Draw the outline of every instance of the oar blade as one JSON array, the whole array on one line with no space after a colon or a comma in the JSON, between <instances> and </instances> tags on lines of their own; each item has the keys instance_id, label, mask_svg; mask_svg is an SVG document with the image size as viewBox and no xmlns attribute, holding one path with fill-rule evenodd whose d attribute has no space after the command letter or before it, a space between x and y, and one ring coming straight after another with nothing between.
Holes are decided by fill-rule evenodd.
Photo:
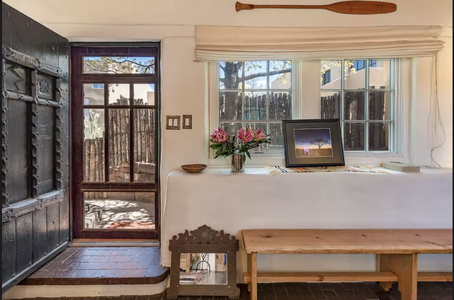
<instances>
[{"instance_id":1,"label":"oar blade","mask_svg":"<svg viewBox=\"0 0 454 300\"><path fill-rule=\"evenodd\" d=\"M327 5L326 8L331 11L347 14L383 14L395 12L397 9L397 5L393 3L374 1L342 1L344 2L339 2Z\"/></svg>"}]
</instances>

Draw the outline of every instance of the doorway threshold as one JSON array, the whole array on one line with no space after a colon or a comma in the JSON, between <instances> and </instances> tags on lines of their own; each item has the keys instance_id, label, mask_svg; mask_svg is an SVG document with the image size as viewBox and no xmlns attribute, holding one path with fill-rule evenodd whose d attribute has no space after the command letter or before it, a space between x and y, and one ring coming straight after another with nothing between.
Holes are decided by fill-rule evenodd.
<instances>
[{"instance_id":1,"label":"doorway threshold","mask_svg":"<svg viewBox=\"0 0 454 300\"><path fill-rule=\"evenodd\" d=\"M133 239L135 240L127 239L73 239L73 241L69 243L68 247L160 247L160 242L156 239Z\"/></svg>"}]
</instances>

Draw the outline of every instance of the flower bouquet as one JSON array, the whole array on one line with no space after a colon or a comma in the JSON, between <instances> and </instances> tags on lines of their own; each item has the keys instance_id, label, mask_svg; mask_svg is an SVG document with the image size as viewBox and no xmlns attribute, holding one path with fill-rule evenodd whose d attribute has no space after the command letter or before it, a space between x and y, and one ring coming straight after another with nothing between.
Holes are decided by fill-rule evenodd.
<instances>
[{"instance_id":1,"label":"flower bouquet","mask_svg":"<svg viewBox=\"0 0 454 300\"><path fill-rule=\"evenodd\" d=\"M251 130L247 126L237 131L237 135L231 137L224 129L220 128L214 130L214 134L210 135L211 148L215 151L215 158L220 157L218 156L225 157L232 155L232 171L242 171L247 156L251 160L250 150L257 147L261 144L266 143L270 144L270 139L268 134L263 133L263 129Z\"/></svg>"}]
</instances>

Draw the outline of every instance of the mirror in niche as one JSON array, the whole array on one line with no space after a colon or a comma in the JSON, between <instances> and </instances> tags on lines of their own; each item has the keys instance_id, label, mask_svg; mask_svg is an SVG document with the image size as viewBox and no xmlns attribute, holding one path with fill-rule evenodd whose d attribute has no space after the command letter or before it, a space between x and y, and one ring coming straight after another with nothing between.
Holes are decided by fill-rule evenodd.
<instances>
[{"instance_id":1,"label":"mirror in niche","mask_svg":"<svg viewBox=\"0 0 454 300\"><path fill-rule=\"evenodd\" d=\"M173 236L169 243L169 249L171 253L170 285L166 293L166 299L178 299L179 296L227 296L231 299L239 299L240 291L237 285L236 262L236 255L239 248L238 241L235 236L226 233L222 230L220 231L214 230L206 225L204 225L192 231L186 230L182 233Z\"/></svg>"},{"instance_id":2,"label":"mirror in niche","mask_svg":"<svg viewBox=\"0 0 454 300\"><path fill-rule=\"evenodd\" d=\"M181 253L180 262L180 285L227 285L227 253Z\"/></svg>"}]
</instances>

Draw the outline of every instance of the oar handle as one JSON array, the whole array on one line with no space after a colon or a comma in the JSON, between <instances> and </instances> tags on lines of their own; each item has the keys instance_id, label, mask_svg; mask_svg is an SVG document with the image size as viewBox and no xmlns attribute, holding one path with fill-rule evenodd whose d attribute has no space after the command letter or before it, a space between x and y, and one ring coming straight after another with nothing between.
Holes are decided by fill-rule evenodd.
<instances>
[{"instance_id":1,"label":"oar handle","mask_svg":"<svg viewBox=\"0 0 454 300\"><path fill-rule=\"evenodd\" d=\"M238 2L236 2L236 11L245 10L250 10L260 8L293 8L298 9L302 8L307 9L324 9L328 6L326 5L263 5L245 4Z\"/></svg>"}]
</instances>

